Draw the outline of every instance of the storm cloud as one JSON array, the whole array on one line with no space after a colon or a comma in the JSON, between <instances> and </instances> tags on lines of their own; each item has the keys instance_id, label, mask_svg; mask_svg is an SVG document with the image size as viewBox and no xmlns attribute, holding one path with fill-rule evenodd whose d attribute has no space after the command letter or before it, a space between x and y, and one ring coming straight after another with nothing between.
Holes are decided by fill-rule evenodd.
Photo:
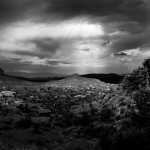
<instances>
[{"instance_id":1,"label":"storm cloud","mask_svg":"<svg viewBox=\"0 0 150 150\"><path fill-rule=\"evenodd\" d=\"M47 1L49 3L49 7L47 9L47 13L48 11L50 12L52 11L56 13L58 12L65 16L71 17L81 15L85 15L102 16L103 16L122 15L127 17L132 20L137 20L138 22L142 22L147 19L145 15L146 12L145 7L145 2L142 0L100 0L75 0L51 0L49 2Z\"/></svg>"},{"instance_id":2,"label":"storm cloud","mask_svg":"<svg viewBox=\"0 0 150 150\"><path fill-rule=\"evenodd\" d=\"M6 64L13 61L9 71L18 70L26 70L30 71L42 66L45 70L53 68L54 72L59 72L64 69L68 73L76 72L80 73L99 72L115 72L120 73L125 71L133 70L144 58L149 56L150 42L150 19L149 15L150 11L150 4L149 0L12 0L14 1L6 0L1 0L0 3L0 58L3 63L1 63L1 67L7 70ZM18 65L15 65L14 59L17 60ZM68 67L72 68L67 70Z\"/></svg>"}]
</instances>

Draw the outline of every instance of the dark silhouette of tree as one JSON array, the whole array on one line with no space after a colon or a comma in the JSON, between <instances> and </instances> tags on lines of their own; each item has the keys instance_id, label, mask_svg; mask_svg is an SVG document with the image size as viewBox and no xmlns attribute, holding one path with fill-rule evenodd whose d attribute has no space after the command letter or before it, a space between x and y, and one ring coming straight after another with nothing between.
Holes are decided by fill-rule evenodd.
<instances>
[{"instance_id":1,"label":"dark silhouette of tree","mask_svg":"<svg viewBox=\"0 0 150 150\"><path fill-rule=\"evenodd\" d=\"M3 71L0 67L0 74L4 74L4 69Z\"/></svg>"},{"instance_id":2,"label":"dark silhouette of tree","mask_svg":"<svg viewBox=\"0 0 150 150\"><path fill-rule=\"evenodd\" d=\"M139 122L141 126L142 125L147 126L150 122L150 94L149 90L145 89L146 90L142 89L144 90L140 90L135 93L133 97L134 100L136 104L136 106L138 113L137 112L134 118L137 122L138 124Z\"/></svg>"}]
</instances>

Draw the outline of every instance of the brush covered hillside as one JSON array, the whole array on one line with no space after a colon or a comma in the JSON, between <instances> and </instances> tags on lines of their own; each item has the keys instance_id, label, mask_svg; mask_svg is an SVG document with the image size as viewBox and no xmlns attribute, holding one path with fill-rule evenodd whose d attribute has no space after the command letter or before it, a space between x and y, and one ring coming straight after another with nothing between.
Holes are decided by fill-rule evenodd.
<instances>
[{"instance_id":1,"label":"brush covered hillside","mask_svg":"<svg viewBox=\"0 0 150 150\"><path fill-rule=\"evenodd\" d=\"M113 86L115 85L108 84L97 79L91 78L86 78L81 76L77 74L72 74L74 75L71 75L64 79L56 81L54 81L46 83L46 86L57 87L73 88L87 88L91 87L108 91L110 90L112 86Z\"/></svg>"},{"instance_id":2,"label":"brush covered hillside","mask_svg":"<svg viewBox=\"0 0 150 150\"><path fill-rule=\"evenodd\" d=\"M6 86L10 85L14 86L15 85L29 85L32 83L27 81L26 80L25 78L12 76L6 75L2 69L0 69L0 83L1 87L2 85Z\"/></svg>"}]
</instances>

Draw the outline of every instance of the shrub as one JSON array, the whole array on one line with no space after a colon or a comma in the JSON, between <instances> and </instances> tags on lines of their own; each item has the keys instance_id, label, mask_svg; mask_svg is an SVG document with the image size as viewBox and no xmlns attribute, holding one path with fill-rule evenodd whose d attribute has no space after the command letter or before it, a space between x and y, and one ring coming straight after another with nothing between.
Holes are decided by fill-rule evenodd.
<instances>
[{"instance_id":1,"label":"shrub","mask_svg":"<svg viewBox=\"0 0 150 150\"><path fill-rule=\"evenodd\" d=\"M140 90L134 93L133 98L134 102L135 101L137 112L134 112L132 118L132 119L134 122L135 123L140 126L149 126L150 122L150 116L149 118L150 114L150 94L149 90L143 89L144 90Z\"/></svg>"},{"instance_id":2,"label":"shrub","mask_svg":"<svg viewBox=\"0 0 150 150\"><path fill-rule=\"evenodd\" d=\"M114 114L113 110L107 106L104 106L100 112L100 120L103 122L111 122L113 120Z\"/></svg>"},{"instance_id":3,"label":"shrub","mask_svg":"<svg viewBox=\"0 0 150 150\"><path fill-rule=\"evenodd\" d=\"M32 123L32 122L31 118L25 117L27 118L22 118L18 121L16 126L20 128L25 128L26 129L31 127Z\"/></svg>"}]
</instances>

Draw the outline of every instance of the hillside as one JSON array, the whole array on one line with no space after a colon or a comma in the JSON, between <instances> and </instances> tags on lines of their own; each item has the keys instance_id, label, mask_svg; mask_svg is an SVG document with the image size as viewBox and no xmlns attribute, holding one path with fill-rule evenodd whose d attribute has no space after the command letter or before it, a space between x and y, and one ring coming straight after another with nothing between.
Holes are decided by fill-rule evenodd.
<instances>
[{"instance_id":1,"label":"hillside","mask_svg":"<svg viewBox=\"0 0 150 150\"><path fill-rule=\"evenodd\" d=\"M75 88L86 88L91 87L98 88L106 90L111 90L109 89L113 86L111 84L105 83L97 79L91 78L86 78L81 76L77 74L72 74L74 75L71 75L64 79L58 81L54 81L48 82L44 85L54 87L60 87Z\"/></svg>"}]
</instances>

